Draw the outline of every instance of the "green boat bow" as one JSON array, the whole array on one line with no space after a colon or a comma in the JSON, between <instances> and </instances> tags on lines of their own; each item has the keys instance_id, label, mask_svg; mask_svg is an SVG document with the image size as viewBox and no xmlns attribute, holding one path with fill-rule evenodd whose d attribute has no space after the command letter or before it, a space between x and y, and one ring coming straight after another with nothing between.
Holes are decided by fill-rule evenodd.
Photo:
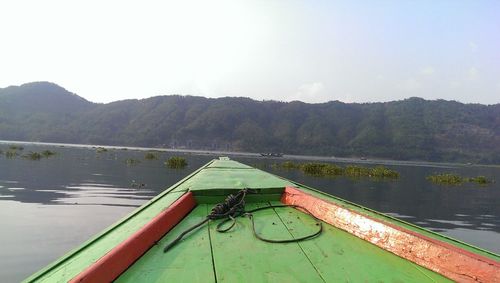
<instances>
[{"instance_id":1,"label":"green boat bow","mask_svg":"<svg viewBox=\"0 0 500 283\"><path fill-rule=\"evenodd\" d=\"M300 184L226 158L220 158L210 162L163 192L114 225L47 267L28 278L24 282L94 282L98 281L135 282L378 282L429 282L468 281L491 282L500 281L500 256L427 230ZM298 205L311 211L315 218L294 207L276 207L253 212L254 225L249 217L238 217L233 228L225 233L217 233L217 225L225 219L211 220L186 235L165 253L163 249L183 232L206 219L214 205L243 189L250 189L254 192L245 196L245 210L278 205ZM307 240L284 243L271 243L259 240L254 235L254 231L266 239L297 239L314 233L318 229L316 217L322 221L322 233Z\"/></svg>"}]
</instances>

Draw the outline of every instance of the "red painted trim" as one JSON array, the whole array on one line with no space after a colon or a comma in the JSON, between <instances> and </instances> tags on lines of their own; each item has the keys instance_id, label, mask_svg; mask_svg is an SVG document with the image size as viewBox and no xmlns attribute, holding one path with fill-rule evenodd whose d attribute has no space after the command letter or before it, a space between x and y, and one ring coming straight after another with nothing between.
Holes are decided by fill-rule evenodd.
<instances>
[{"instance_id":1,"label":"red painted trim","mask_svg":"<svg viewBox=\"0 0 500 283\"><path fill-rule=\"evenodd\" d=\"M167 208L161 212L145 225L98 260L71 280L72 283L79 282L110 282L114 280L147 251L151 247L187 215L196 205L192 192L187 192Z\"/></svg>"},{"instance_id":2,"label":"red painted trim","mask_svg":"<svg viewBox=\"0 0 500 283\"><path fill-rule=\"evenodd\" d=\"M491 259L460 248L448 243L422 235L416 232L357 212L328 201L317 198L311 195L292 187L287 187L280 200L286 204L297 204L303 206L320 219L336 227L346 231L362 239L370 242L390 252L459 282L500 282L500 263Z\"/></svg>"}]
</instances>

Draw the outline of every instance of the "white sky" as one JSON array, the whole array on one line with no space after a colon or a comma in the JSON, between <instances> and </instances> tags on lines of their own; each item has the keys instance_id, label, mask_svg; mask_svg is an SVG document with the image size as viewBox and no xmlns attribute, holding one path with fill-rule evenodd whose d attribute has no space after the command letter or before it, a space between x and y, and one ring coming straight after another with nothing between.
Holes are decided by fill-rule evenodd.
<instances>
[{"instance_id":1,"label":"white sky","mask_svg":"<svg viewBox=\"0 0 500 283\"><path fill-rule=\"evenodd\" d=\"M431 99L452 99L464 102L500 103L500 1L457 1L244 1L21 1L0 1L0 88L35 81L51 81L91 101L100 102L173 94L198 95L211 97L232 96L247 96L255 99L294 100L317 102L336 100L349 102L390 101L415 96Z\"/></svg>"}]
</instances>

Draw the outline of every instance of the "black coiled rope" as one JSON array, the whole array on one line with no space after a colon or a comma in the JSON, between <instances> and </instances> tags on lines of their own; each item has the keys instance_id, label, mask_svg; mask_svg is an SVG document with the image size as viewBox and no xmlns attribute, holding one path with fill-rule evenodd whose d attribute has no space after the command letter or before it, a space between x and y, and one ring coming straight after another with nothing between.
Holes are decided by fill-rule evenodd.
<instances>
[{"instance_id":1,"label":"black coiled rope","mask_svg":"<svg viewBox=\"0 0 500 283\"><path fill-rule=\"evenodd\" d=\"M299 205L271 205L247 211L245 209L245 198L247 194L253 192L248 189L242 189L238 193L227 196L224 202L216 204L212 209L210 214L205 219L181 233L181 234L165 247L163 251L166 252L175 245L187 234L211 220L225 219L216 226L216 230L221 233L231 230L236 225L236 217L248 217L252 222L253 233L256 238L263 241L271 243L287 243L304 241L315 237L322 233L323 228L321 220L316 217L306 208ZM288 207L299 208L316 220L316 226L320 226L317 232L299 238L285 239L268 239L261 236L256 232L253 212L268 209L280 208L281 207ZM231 223L228 227L224 228L223 227L229 220Z\"/></svg>"}]
</instances>

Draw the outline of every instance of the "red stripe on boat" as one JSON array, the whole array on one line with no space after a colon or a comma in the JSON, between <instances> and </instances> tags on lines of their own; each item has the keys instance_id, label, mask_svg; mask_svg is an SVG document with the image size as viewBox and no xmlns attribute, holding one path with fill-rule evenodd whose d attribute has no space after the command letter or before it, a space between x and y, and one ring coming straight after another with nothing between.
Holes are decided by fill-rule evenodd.
<instances>
[{"instance_id":1,"label":"red stripe on boat","mask_svg":"<svg viewBox=\"0 0 500 283\"><path fill-rule=\"evenodd\" d=\"M93 264L76 276L69 282L110 282L117 278L122 273L178 223L195 207L196 203L192 193L188 192L173 203L166 209L161 212L141 228L102 257Z\"/></svg>"},{"instance_id":2,"label":"red stripe on boat","mask_svg":"<svg viewBox=\"0 0 500 283\"><path fill-rule=\"evenodd\" d=\"M500 263L486 257L478 255L445 242L422 235L414 231L361 214L328 201L317 198L292 187L287 187L280 200L285 204L296 204L306 208L318 218L336 227L346 231L362 239L370 242L401 257L418 264L443 275L458 282L500 282Z\"/></svg>"}]
</instances>

